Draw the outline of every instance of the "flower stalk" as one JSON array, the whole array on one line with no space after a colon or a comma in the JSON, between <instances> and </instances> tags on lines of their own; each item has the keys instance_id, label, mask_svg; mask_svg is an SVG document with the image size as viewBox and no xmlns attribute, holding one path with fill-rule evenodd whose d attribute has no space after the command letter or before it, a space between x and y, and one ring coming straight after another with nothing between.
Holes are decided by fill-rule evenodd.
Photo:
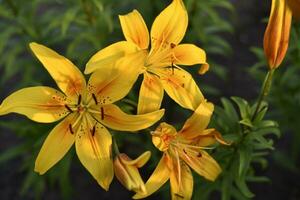
<instances>
[{"instance_id":1,"label":"flower stalk","mask_svg":"<svg viewBox=\"0 0 300 200\"><path fill-rule=\"evenodd\" d=\"M261 105L262 103L268 95L270 91L272 85L272 81L275 70L276 69L270 69L266 75L262 88L261 92L258 99L258 104L257 102L256 108L252 117L252 121L255 120L255 119L257 115L260 111L261 109Z\"/></svg>"}]
</instances>

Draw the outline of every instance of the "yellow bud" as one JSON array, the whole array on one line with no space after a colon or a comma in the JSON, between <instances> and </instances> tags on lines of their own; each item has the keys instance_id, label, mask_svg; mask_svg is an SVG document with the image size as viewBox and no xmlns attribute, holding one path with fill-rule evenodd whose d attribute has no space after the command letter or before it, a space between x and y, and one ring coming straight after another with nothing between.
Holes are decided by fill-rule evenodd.
<instances>
[{"instance_id":1,"label":"yellow bud","mask_svg":"<svg viewBox=\"0 0 300 200\"><path fill-rule=\"evenodd\" d=\"M264 39L264 49L269 65L270 69L276 68L280 65L284 58L288 47L290 34L292 15L292 13L288 5L286 0L272 0L272 4L271 11L267 28L265 32Z\"/></svg>"},{"instance_id":2,"label":"yellow bud","mask_svg":"<svg viewBox=\"0 0 300 200\"><path fill-rule=\"evenodd\" d=\"M144 183L139 173L138 168L142 167L149 159L151 155L151 151L147 151L140 156L136 159L135 160L131 160L126 154L122 153L117 155L114 161L114 168L115 174L117 178L123 186L127 188L128 190L133 191L137 193L145 194L146 192L146 188Z\"/></svg>"}]
</instances>

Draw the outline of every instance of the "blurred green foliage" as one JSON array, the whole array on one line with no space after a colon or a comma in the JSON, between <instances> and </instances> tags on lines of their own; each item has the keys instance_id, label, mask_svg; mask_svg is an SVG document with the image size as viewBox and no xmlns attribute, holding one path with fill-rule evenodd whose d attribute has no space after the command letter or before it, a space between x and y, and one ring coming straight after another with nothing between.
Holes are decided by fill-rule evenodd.
<instances>
[{"instance_id":1,"label":"blurred green foliage","mask_svg":"<svg viewBox=\"0 0 300 200\"><path fill-rule=\"evenodd\" d=\"M148 0L35 0L28 1L16 0L0 0L0 69L1 77L0 89L2 98L14 91L23 87L42 85L53 85L54 83L38 61L32 56L28 47L29 42L35 41L56 50L74 62L79 68L83 69L87 60L98 50L110 44L123 39L117 15L126 13L137 8L142 14L149 28L158 13L170 2L161 0L152 1ZM267 109L267 103L255 119L251 118L255 106L240 98L235 97L231 100L222 98L222 107L217 107L211 126L217 128L225 137L228 141L232 141L232 146L220 146L211 152L222 167L224 172L216 182L212 183L204 180L197 175L193 175L195 182L194 199L210 199L211 195L220 195L222 200L251 198L254 194L248 189L247 183L268 181L267 177L259 177L255 175L254 163L259 163L262 169L267 166L267 161L264 157L273 149L272 135L279 135L276 122L263 119ZM75 163L73 150L51 170L46 175L40 176L33 172L33 167L36 156L45 138L54 125L42 125L31 122L19 116L11 120L4 118L0 123L1 129L15 134L20 140L18 144L0 152L0 167L12 160L20 157L22 164L15 172L26 174L18 191L21 198L30 198L41 199L47 187L59 185L61 199L70 199L73 193L70 178L71 163ZM199 45L207 52L212 74L222 80L228 78L226 68L213 58L230 56L232 52L231 44L224 39L223 35L233 33L234 29L229 16L236 11L229 0L184 0L189 14L189 27L184 41ZM279 72L286 73L285 78L276 78L272 95L276 101L272 100L271 105L276 105L279 114L290 115L286 122L280 122L286 127L290 127L290 117L296 120L295 104L299 107L300 97L299 93L300 83L295 81L289 81L295 76L294 71L285 72L293 68ZM128 137L124 134L118 134L118 142L122 150L132 156L149 149L154 152L149 167L149 174L162 155L152 145L148 130L144 130L142 135L134 137ZM189 68L206 95L214 95L220 98L222 92L217 89L201 82L201 76L197 75L198 68ZM137 95L137 90L129 94L126 100L119 103L126 112L134 112ZM261 78L261 66L265 64L260 50L256 49L260 62L253 67L252 74L258 73ZM294 62L300 60L300 53L296 46L290 50L292 58L286 59ZM297 97L298 101L280 96L286 87L292 87L290 96ZM161 190L161 195L168 195L169 191L167 186ZM297 37L300 32L295 29L292 37ZM299 67L291 62L295 71L299 72ZM137 148L126 149L128 143ZM181 111L184 117L190 114L186 111ZM167 109L171 110L174 109L171 104ZM288 131L298 130L295 125L293 129ZM283 101L286 106L282 107Z\"/></svg>"}]
</instances>

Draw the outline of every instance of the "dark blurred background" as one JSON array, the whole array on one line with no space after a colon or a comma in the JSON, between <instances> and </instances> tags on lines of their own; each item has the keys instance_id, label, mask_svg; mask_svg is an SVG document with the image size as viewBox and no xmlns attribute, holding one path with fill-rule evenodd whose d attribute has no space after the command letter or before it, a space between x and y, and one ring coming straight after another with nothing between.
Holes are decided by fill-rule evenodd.
<instances>
[{"instance_id":1,"label":"dark blurred background","mask_svg":"<svg viewBox=\"0 0 300 200\"><path fill-rule=\"evenodd\" d=\"M142 14L149 28L157 15L169 4L171 0L41 0L0 0L0 97L1 101L12 92L24 87L41 85L56 86L42 66L34 57L28 47L29 42L35 41L54 49L71 60L83 70L86 62L98 50L112 43L124 39L119 24L118 15L127 13L137 8ZM207 99L221 106L221 97L239 96L253 103L257 98L267 67L262 48L263 36L272 0L184 0L189 14L189 26L183 42L194 43L206 50L211 69L204 77L197 74L197 67L187 68L193 75ZM19 115L11 114L0 118L0 199L6 200L25 199L43 199L47 200L64 199L130 199L133 193L128 192L115 178L108 193L101 189L79 162L73 149L54 167L45 176L39 176L33 172L35 158L44 140L54 124L40 124L32 122ZM293 200L300 200L300 155L300 121L299 117L300 105L300 25L294 21L288 55L280 68L276 71L274 84L269 98L270 106L267 118L278 121L281 131L281 136L274 139L275 150L271 151L260 164L252 164L256 174L268 177L270 181L263 179L248 182L249 189L255 194L254 199ZM153 155L147 166L141 169L145 179L151 174L161 155L152 145L147 130L135 136L117 132L121 150L134 158L146 150L151 150ZM166 96L163 105L167 110L164 121L176 123L179 127L191 113L180 108ZM211 187L206 197L202 192L206 181L195 174L194 199L225 199L218 189ZM167 183L161 190L148 199L169 199L169 188ZM127 98L136 102L139 83L134 88ZM249 199L237 191L233 191L230 199ZM134 112L135 108L121 101L120 105L129 112Z\"/></svg>"}]
</instances>

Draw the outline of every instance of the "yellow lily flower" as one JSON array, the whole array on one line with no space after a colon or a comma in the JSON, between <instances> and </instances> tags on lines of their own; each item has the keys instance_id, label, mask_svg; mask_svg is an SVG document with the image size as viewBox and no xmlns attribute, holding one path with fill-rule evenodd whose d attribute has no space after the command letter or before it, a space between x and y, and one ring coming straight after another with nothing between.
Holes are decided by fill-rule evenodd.
<instances>
[{"instance_id":1,"label":"yellow lily flower","mask_svg":"<svg viewBox=\"0 0 300 200\"><path fill-rule=\"evenodd\" d=\"M163 155L161 159L153 173L145 184L147 193L145 194L138 193L132 197L136 199L144 198L152 194L170 179L172 199L191 199L193 190L193 179L190 167L197 173L209 180L214 181L222 170L218 164L205 150L211 148L209 146L217 142L224 144L228 144L222 139L220 132L219 134L215 129L206 129L211 117L213 110L213 105L210 103L203 102L195 111L193 115L186 121L183 127L178 133L173 126L166 123L161 123L159 127L152 133L152 139L153 143L159 150L163 152Z\"/></svg>"},{"instance_id":2,"label":"yellow lily flower","mask_svg":"<svg viewBox=\"0 0 300 200\"><path fill-rule=\"evenodd\" d=\"M271 11L268 24L265 32L264 39L264 51L267 58L270 69L274 69L279 67L283 60L286 54L288 48L289 42L291 25L292 17L292 12L288 4L288 0L272 0ZM289 2L294 2L293 0Z\"/></svg>"},{"instance_id":3,"label":"yellow lily flower","mask_svg":"<svg viewBox=\"0 0 300 200\"><path fill-rule=\"evenodd\" d=\"M64 118L50 133L46 139L37 157L34 170L40 174L44 174L64 156L75 142L76 151L79 159L84 166L104 189L108 190L113 177L113 163L111 153L112 138L109 132L104 126L117 130L134 131L146 128L153 124L162 117L164 110L159 111L143 115L129 115L125 113L117 106L113 103L123 98L130 90L138 75L127 69L103 68L91 76L87 85L84 77L77 67L70 61L47 47L31 42L30 47L35 55L39 59L55 81L62 92L51 88L41 86L22 89L12 94L5 99L0 106L0 115L4 115L12 112L21 114L36 122L47 123L54 122Z\"/></svg>"},{"instance_id":4,"label":"yellow lily flower","mask_svg":"<svg viewBox=\"0 0 300 200\"><path fill-rule=\"evenodd\" d=\"M151 152L147 151L140 156L136 159L135 160L131 160L126 154L122 153L117 155L114 161L114 171L117 178L127 189L131 191L135 191L137 193L145 194L146 190L145 185L139 173L138 168L140 168L145 165L151 156Z\"/></svg>"},{"instance_id":5,"label":"yellow lily flower","mask_svg":"<svg viewBox=\"0 0 300 200\"><path fill-rule=\"evenodd\" d=\"M204 99L200 90L190 74L177 65L188 65L203 64L199 72L203 75L208 69L208 65L206 62L206 54L202 49L192 44L179 44L184 37L188 24L188 15L182 0L173 0L171 4L158 15L152 26L150 36L146 25L140 13L136 10L126 15L119 16L122 28L126 41L122 41L114 44L100 51L93 56L87 64L85 73L91 73L101 68L103 64L113 66L118 59L134 54L138 53L140 59L135 61L127 66L134 68L145 76L140 89L138 105L138 114L159 110L163 98L164 90L176 102L183 107L188 109L195 110ZM151 48L149 46L151 38Z\"/></svg>"}]
</instances>

